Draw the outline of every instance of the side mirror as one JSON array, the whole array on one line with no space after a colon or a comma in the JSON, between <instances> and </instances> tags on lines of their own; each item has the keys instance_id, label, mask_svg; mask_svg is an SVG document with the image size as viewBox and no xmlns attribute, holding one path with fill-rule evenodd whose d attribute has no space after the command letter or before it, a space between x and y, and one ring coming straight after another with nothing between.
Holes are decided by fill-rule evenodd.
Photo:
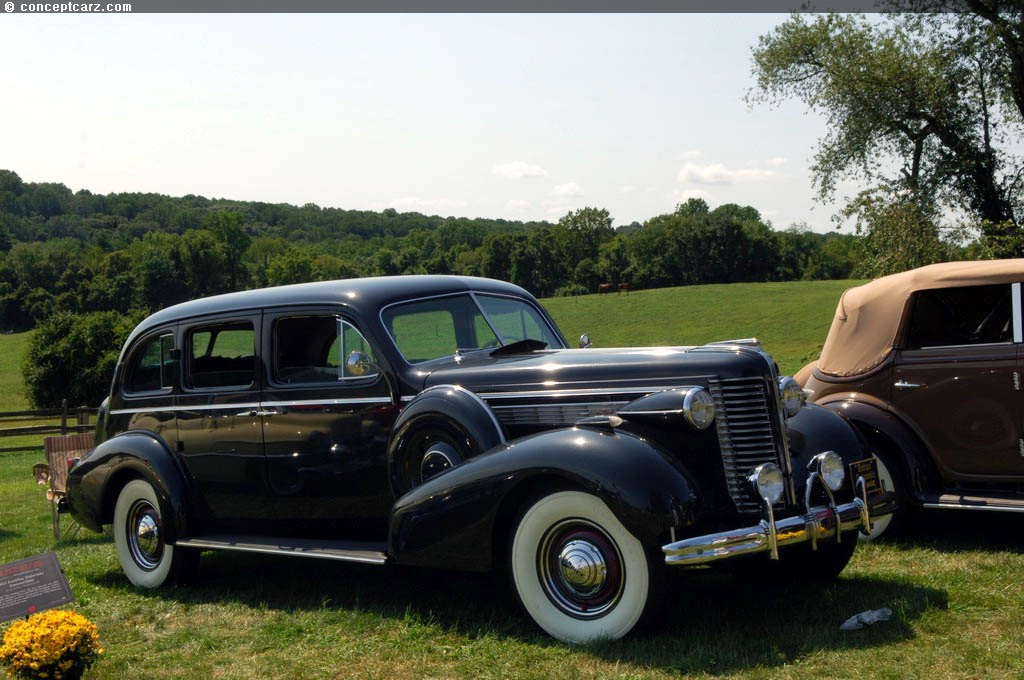
<instances>
[{"instance_id":1,"label":"side mirror","mask_svg":"<svg viewBox=\"0 0 1024 680\"><path fill-rule=\"evenodd\" d=\"M580 336L579 343L579 348L582 349L591 348L589 347L593 346L588 334L584 334Z\"/></svg>"},{"instance_id":2,"label":"side mirror","mask_svg":"<svg viewBox=\"0 0 1024 680\"><path fill-rule=\"evenodd\" d=\"M357 351L352 351L348 356L346 360L346 375L353 377L362 377L372 375L378 372L378 368L366 353Z\"/></svg>"}]
</instances>

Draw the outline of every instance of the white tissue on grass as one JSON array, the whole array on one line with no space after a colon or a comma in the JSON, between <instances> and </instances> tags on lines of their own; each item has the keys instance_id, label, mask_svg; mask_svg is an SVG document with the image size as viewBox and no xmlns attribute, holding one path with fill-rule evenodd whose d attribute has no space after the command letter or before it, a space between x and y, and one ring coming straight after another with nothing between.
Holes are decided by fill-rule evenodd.
<instances>
[{"instance_id":1,"label":"white tissue on grass","mask_svg":"<svg viewBox=\"0 0 1024 680\"><path fill-rule=\"evenodd\" d=\"M858 630L870 625L883 621L889 620L892 614L892 610L888 608L879 608L881 609L869 610L859 613L845 621L840 627L841 630L847 631Z\"/></svg>"}]
</instances>

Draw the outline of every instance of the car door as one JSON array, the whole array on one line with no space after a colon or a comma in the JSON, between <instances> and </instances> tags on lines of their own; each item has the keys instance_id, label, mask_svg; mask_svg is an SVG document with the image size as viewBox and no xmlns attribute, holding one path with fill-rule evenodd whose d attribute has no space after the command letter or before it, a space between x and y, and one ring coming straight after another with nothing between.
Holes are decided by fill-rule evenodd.
<instances>
[{"instance_id":1,"label":"car door","mask_svg":"<svg viewBox=\"0 0 1024 680\"><path fill-rule=\"evenodd\" d=\"M386 535L386 522L392 500L387 479L386 444L398 404L373 348L351 320L337 310L309 308L265 313L262 329L268 351L263 355L267 380L260 407L272 503L281 534L373 540L382 540Z\"/></svg>"},{"instance_id":2,"label":"car door","mask_svg":"<svg viewBox=\"0 0 1024 680\"><path fill-rule=\"evenodd\" d=\"M258 312L236 314L182 324L182 389L177 406L177 447L199 499L202 511L210 520L203 529L259 534L261 524L273 517L268 507L267 476L259 408L260 375L257 359L260 319Z\"/></svg>"},{"instance_id":3,"label":"car door","mask_svg":"<svg viewBox=\"0 0 1024 680\"><path fill-rule=\"evenodd\" d=\"M1021 336L1020 284L1001 284L920 291L912 299L903 348L897 353L892 394L892 404L914 424L932 452L944 478L964 483L993 482L1024 474L1021 440L1024 409L1020 388Z\"/></svg>"}]
</instances>

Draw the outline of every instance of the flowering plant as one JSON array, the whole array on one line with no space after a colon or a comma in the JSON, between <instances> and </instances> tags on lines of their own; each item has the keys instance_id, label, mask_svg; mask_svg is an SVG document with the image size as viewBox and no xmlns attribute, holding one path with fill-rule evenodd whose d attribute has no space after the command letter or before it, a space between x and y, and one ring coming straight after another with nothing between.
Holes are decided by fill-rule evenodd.
<instances>
[{"instance_id":1,"label":"flowering plant","mask_svg":"<svg viewBox=\"0 0 1024 680\"><path fill-rule=\"evenodd\" d=\"M0 649L0 664L4 665L8 676L12 678L70 680L78 678L95 662L103 651L100 647L99 636L95 625L83 616L75 612L63 610L48 610L14 623L5 631Z\"/></svg>"}]
</instances>

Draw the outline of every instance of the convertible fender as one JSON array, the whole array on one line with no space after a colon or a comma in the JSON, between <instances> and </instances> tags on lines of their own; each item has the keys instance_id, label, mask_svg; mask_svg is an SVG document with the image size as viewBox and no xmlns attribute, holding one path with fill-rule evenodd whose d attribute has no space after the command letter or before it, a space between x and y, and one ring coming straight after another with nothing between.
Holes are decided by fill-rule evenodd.
<instances>
[{"instance_id":1,"label":"convertible fender","mask_svg":"<svg viewBox=\"0 0 1024 680\"><path fill-rule=\"evenodd\" d=\"M938 476L927 450L920 437L896 415L885 409L868 403L847 399L836 400L822 404L828 409L840 414L854 424L861 433L871 442L880 439L891 443L890 451L901 458L908 476L911 496L920 498L930 490L939 487Z\"/></svg>"},{"instance_id":2,"label":"convertible fender","mask_svg":"<svg viewBox=\"0 0 1024 680\"><path fill-rule=\"evenodd\" d=\"M575 427L541 433L503 444L429 480L397 500L392 511L389 536L389 553L397 563L455 569L484 571L491 568L496 549L502 549L513 521L525 504L552 490L577 489L599 496L630 532L646 545L657 545L675 527L686 527L694 522L697 508L696 486L683 468L651 442L628 433L607 428Z\"/></svg>"},{"instance_id":3,"label":"convertible fender","mask_svg":"<svg viewBox=\"0 0 1024 680\"><path fill-rule=\"evenodd\" d=\"M504 433L493 411L478 395L458 385L438 385L422 391L405 406L394 425L387 449L388 474L394 496L399 497L428 477L443 470L460 465L464 461L489 449L505 443Z\"/></svg>"},{"instance_id":4,"label":"convertible fender","mask_svg":"<svg viewBox=\"0 0 1024 680\"><path fill-rule=\"evenodd\" d=\"M98 532L102 530L102 524L111 524L117 496L121 488L131 479L140 478L150 482L158 495L162 506L170 511L173 520L164 524L169 543L186 534L188 521L191 516L189 485L178 460L164 441L150 432L135 430L125 432L99 444L76 464L69 474L67 497L71 513L80 524Z\"/></svg>"}]
</instances>

